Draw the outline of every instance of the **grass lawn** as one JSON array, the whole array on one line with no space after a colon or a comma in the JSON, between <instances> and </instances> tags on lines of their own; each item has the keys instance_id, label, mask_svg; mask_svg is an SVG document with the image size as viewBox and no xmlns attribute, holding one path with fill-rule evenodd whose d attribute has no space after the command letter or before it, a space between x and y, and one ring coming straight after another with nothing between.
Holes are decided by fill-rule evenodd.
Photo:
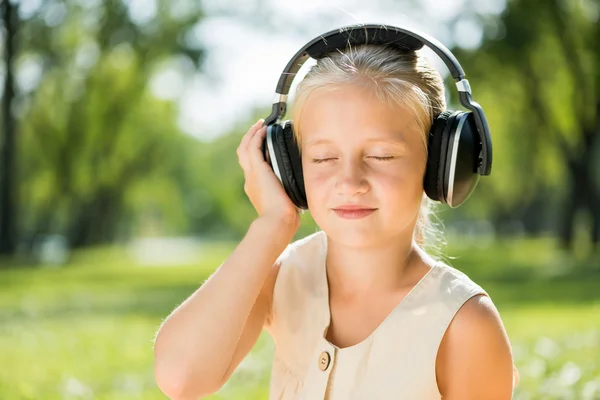
<instances>
[{"instance_id":1,"label":"grass lawn","mask_svg":"<svg viewBox=\"0 0 600 400\"><path fill-rule=\"evenodd\" d=\"M25 399L166 399L154 382L152 346L153 337L164 317L199 286L230 252L232 244L206 246L208 250L198 249L198 262L194 265L151 267L137 265L123 248L107 248L87 250L76 253L68 265L60 268L13 267L0 269L0 399L16 400ZM548 239L497 244L491 249L452 249L463 257L451 260L452 265L462 270L488 291L500 311L511 341L521 380L514 399L600 399L600 273L593 262L577 262L560 255ZM271 357L274 345L264 332L255 347L222 390L210 399L267 399Z\"/></svg>"}]
</instances>

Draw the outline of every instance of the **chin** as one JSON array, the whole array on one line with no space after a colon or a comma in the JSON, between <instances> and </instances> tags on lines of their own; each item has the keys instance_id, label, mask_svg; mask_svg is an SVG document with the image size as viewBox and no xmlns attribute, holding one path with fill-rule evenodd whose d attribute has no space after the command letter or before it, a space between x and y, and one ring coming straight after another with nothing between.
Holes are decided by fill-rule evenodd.
<instances>
[{"instance_id":1,"label":"chin","mask_svg":"<svg viewBox=\"0 0 600 400\"><path fill-rule=\"evenodd\" d=\"M346 221L335 223L331 223L331 220L328 224L320 225L330 239L338 243L347 246L357 248L364 248L373 246L386 240L386 237L390 236L391 232L386 232L374 224L364 225L360 223L356 224L351 224Z\"/></svg>"},{"instance_id":2,"label":"chin","mask_svg":"<svg viewBox=\"0 0 600 400\"><path fill-rule=\"evenodd\" d=\"M402 218L398 216L394 218L388 217L398 222L392 225L382 220L376 218L370 219L376 215L369 216L363 219L350 220L341 218L334 214L320 218L324 215L313 216L316 223L327 235L333 241L348 247L363 248L378 246L382 243L392 241L396 241L405 234L410 225L408 221L404 222Z\"/></svg>"}]
</instances>

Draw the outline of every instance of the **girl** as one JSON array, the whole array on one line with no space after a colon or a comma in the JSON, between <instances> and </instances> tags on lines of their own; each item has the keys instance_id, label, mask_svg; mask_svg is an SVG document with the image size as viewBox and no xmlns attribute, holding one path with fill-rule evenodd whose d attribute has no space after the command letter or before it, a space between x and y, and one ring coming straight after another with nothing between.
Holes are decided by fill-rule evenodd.
<instances>
[{"instance_id":1,"label":"girl","mask_svg":"<svg viewBox=\"0 0 600 400\"><path fill-rule=\"evenodd\" d=\"M311 215L322 230L289 244L300 224L300 215L260 151L266 130L261 119L249 129L236 151L245 177L245 191L258 214L241 243L208 280L164 321L155 340L155 376L160 389L172 399L195 399L216 392L225 383L256 342L263 327L273 337L276 348L271 377L270 399L461 399L510 399L518 378L508 338L498 312L485 290L463 273L434 258L424 250L430 201L424 193L423 178L427 161L427 137L433 117L445 110L443 79L418 51L403 52L384 45L361 45L344 52L334 52L319 60L298 86L292 112L296 139L301 151L306 195Z\"/></svg>"}]
</instances>

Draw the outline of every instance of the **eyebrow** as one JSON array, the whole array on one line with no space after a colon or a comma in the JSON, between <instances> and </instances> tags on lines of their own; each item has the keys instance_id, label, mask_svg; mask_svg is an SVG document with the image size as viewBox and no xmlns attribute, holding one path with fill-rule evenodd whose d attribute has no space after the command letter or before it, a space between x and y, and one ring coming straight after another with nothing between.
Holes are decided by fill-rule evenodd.
<instances>
[{"instance_id":1,"label":"eyebrow","mask_svg":"<svg viewBox=\"0 0 600 400\"><path fill-rule=\"evenodd\" d=\"M405 140L397 138L370 138L365 141L371 143L375 142L389 144L399 146L406 146L407 144ZM323 139L317 139L305 141L305 146L307 147L314 146L322 144L334 143L329 139L321 138Z\"/></svg>"}]
</instances>

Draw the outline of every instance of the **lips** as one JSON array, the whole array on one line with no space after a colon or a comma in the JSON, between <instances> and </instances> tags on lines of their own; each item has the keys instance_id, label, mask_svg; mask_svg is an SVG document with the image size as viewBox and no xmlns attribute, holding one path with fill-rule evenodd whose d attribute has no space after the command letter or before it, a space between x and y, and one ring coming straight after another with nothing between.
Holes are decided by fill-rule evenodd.
<instances>
[{"instance_id":1,"label":"lips","mask_svg":"<svg viewBox=\"0 0 600 400\"><path fill-rule=\"evenodd\" d=\"M371 214L378 209L374 208L371 208L367 206L359 205L342 205L344 206L339 206L333 209L336 214L342 218L347 219L359 219L367 216Z\"/></svg>"},{"instance_id":2,"label":"lips","mask_svg":"<svg viewBox=\"0 0 600 400\"><path fill-rule=\"evenodd\" d=\"M334 210L354 211L357 210L372 210L376 209L371 207L360 205L340 205L342 206L335 207Z\"/></svg>"}]
</instances>

